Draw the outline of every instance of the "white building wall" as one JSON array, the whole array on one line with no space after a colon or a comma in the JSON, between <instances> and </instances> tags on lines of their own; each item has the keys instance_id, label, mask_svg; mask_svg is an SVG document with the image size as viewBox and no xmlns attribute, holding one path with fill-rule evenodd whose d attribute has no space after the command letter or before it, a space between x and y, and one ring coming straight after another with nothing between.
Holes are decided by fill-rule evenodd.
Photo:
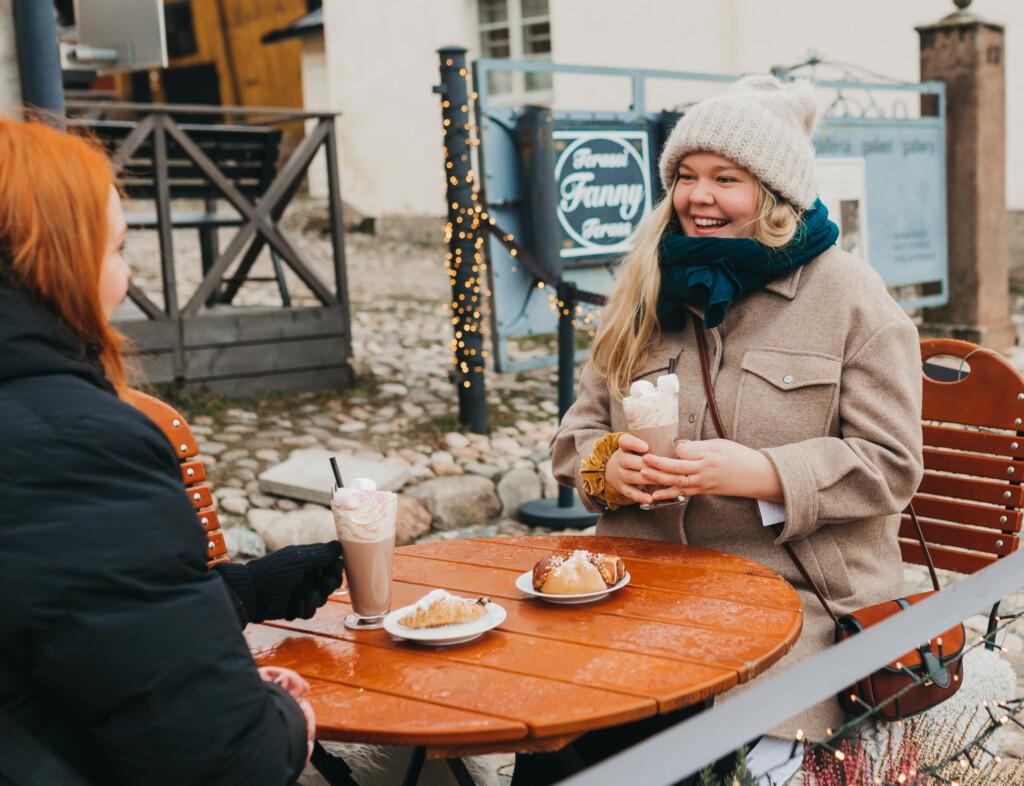
<instances>
[{"instance_id":1,"label":"white building wall","mask_svg":"<svg viewBox=\"0 0 1024 786\"><path fill-rule=\"evenodd\" d=\"M310 36L302 39L301 75L303 90L303 106L310 111L330 111L329 84L324 39L317 36ZM317 153L311 166L307 171L307 185L310 195L319 198L325 198L328 194L328 185L325 164L325 152L322 147ZM309 119L306 123L307 134L315 127L318 121Z\"/></svg>"},{"instance_id":2,"label":"white building wall","mask_svg":"<svg viewBox=\"0 0 1024 786\"><path fill-rule=\"evenodd\" d=\"M911 81L919 79L919 39L914 26L933 23L955 8L950 0L671 0L550 0L552 55L554 62L722 73L764 72L773 66L802 62L813 49L826 60L852 63L890 77ZM343 112L339 131L345 199L367 214L443 215L444 208L439 99L430 89L439 80L435 50L446 43L467 46L471 60L477 43L475 0L390 0L386 3L361 0L327 0L325 4L329 106ZM1024 3L1019 0L976 0L970 11L1006 26L1007 108L1007 202L1010 209L1024 209ZM554 106L579 109L626 109L631 93L626 79L559 75L554 82ZM671 108L722 90L717 84L652 80L647 85L647 109Z\"/></svg>"},{"instance_id":3,"label":"white building wall","mask_svg":"<svg viewBox=\"0 0 1024 786\"><path fill-rule=\"evenodd\" d=\"M474 0L389 0L385 3L362 0L328 0L324 3L330 107L343 113L339 120L339 142L344 199L366 214L374 216L393 214L441 216L445 211L440 97L430 89L439 82L438 48L445 45L469 45L474 37L475 7Z\"/></svg>"},{"instance_id":4,"label":"white building wall","mask_svg":"<svg viewBox=\"0 0 1024 786\"><path fill-rule=\"evenodd\" d=\"M20 106L21 102L19 75L14 37L14 31L11 0L0 0L0 114L15 118L21 118Z\"/></svg>"}]
</instances>

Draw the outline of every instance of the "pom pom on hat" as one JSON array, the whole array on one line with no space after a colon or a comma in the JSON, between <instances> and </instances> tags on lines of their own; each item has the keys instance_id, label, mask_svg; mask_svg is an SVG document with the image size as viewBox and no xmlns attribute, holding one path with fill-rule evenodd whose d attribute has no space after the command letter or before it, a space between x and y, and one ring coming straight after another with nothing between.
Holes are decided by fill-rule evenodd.
<instances>
[{"instance_id":1,"label":"pom pom on hat","mask_svg":"<svg viewBox=\"0 0 1024 786\"><path fill-rule=\"evenodd\" d=\"M702 101L690 108L673 129L660 157L659 170L666 193L672 186L681 159L691 152L704 151L718 153L750 171L768 187L800 209L808 209L816 198L815 153L811 139L817 119L817 104L814 90L808 81L782 82L770 75L751 75L738 80L724 93Z\"/></svg>"}]
</instances>

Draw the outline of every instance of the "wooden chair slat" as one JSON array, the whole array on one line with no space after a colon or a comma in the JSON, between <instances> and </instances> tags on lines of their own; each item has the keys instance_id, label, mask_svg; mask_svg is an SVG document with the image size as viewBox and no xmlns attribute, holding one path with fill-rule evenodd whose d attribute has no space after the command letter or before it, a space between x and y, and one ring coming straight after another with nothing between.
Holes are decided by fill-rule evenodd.
<instances>
[{"instance_id":1,"label":"wooden chair slat","mask_svg":"<svg viewBox=\"0 0 1024 786\"><path fill-rule=\"evenodd\" d=\"M181 414L166 402L137 390L128 390L124 400L147 416L164 434L174 447L179 459L184 490L197 511L197 520L207 536L207 558L209 566L228 561L227 550L210 487L205 483L206 473L201 461L192 458L198 454L198 445L193 432Z\"/></svg>"},{"instance_id":2,"label":"wooden chair slat","mask_svg":"<svg viewBox=\"0 0 1024 786\"><path fill-rule=\"evenodd\" d=\"M997 558L991 555L956 550L951 548L929 545L929 550L936 568L967 574L971 574L993 563ZM927 565L920 544L915 540L901 540L899 540L903 561L913 564Z\"/></svg>"},{"instance_id":3,"label":"wooden chair slat","mask_svg":"<svg viewBox=\"0 0 1024 786\"><path fill-rule=\"evenodd\" d=\"M194 506L198 509L206 508L212 506L213 502L212 493L208 485L203 484L199 485L189 486L186 490L190 500Z\"/></svg>"},{"instance_id":4,"label":"wooden chair slat","mask_svg":"<svg viewBox=\"0 0 1024 786\"><path fill-rule=\"evenodd\" d=\"M182 462L181 469L183 482L186 486L206 480L206 473L205 468L202 462L197 460L188 461Z\"/></svg>"},{"instance_id":5,"label":"wooden chair slat","mask_svg":"<svg viewBox=\"0 0 1024 786\"><path fill-rule=\"evenodd\" d=\"M925 539L931 548L932 544L942 545L1001 556L1013 553L1019 545L1019 537L1014 535L974 529L957 524L949 524L918 517ZM902 516L899 533L901 537L916 540L916 531L909 516Z\"/></svg>"},{"instance_id":6,"label":"wooden chair slat","mask_svg":"<svg viewBox=\"0 0 1024 786\"><path fill-rule=\"evenodd\" d=\"M197 514L201 526L203 530L208 532L216 530L220 528L219 515L214 506L197 510Z\"/></svg>"},{"instance_id":7,"label":"wooden chair slat","mask_svg":"<svg viewBox=\"0 0 1024 786\"><path fill-rule=\"evenodd\" d=\"M922 495L917 495L913 501L915 511L919 517L923 517L1005 531L1020 532L1024 517L1023 511L999 507L994 507Z\"/></svg>"},{"instance_id":8,"label":"wooden chair slat","mask_svg":"<svg viewBox=\"0 0 1024 786\"><path fill-rule=\"evenodd\" d=\"M207 532L207 559L212 560L216 558L227 554L227 548L222 531Z\"/></svg>"},{"instance_id":9,"label":"wooden chair slat","mask_svg":"<svg viewBox=\"0 0 1024 786\"><path fill-rule=\"evenodd\" d=\"M1018 480L1024 476L1024 462L1006 458L991 457L929 448L924 448L923 455L925 468L929 470L940 471L993 479Z\"/></svg>"},{"instance_id":10,"label":"wooden chair slat","mask_svg":"<svg viewBox=\"0 0 1024 786\"><path fill-rule=\"evenodd\" d=\"M1012 483L1003 483L973 478L949 476L926 471L918 490L919 492L932 495L1016 507L1024 506L1024 486Z\"/></svg>"},{"instance_id":11,"label":"wooden chair slat","mask_svg":"<svg viewBox=\"0 0 1024 786\"><path fill-rule=\"evenodd\" d=\"M159 399L137 391L130 391L127 400L130 404L141 411L155 423L173 445L179 460L190 458L198 454L198 444L192 431L183 417L172 407Z\"/></svg>"},{"instance_id":12,"label":"wooden chair slat","mask_svg":"<svg viewBox=\"0 0 1024 786\"><path fill-rule=\"evenodd\" d=\"M922 362L939 355L968 356L969 376L957 382L939 382L924 376L922 418L927 421L937 421L1016 431L1024 426L1024 400L1018 397L1024 393L1024 379L997 353L976 347L968 342L950 339L934 339L922 342Z\"/></svg>"},{"instance_id":13,"label":"wooden chair slat","mask_svg":"<svg viewBox=\"0 0 1024 786\"><path fill-rule=\"evenodd\" d=\"M925 447L944 448L1011 457L1024 457L1024 439L1017 435L975 431L933 424L925 424L922 428Z\"/></svg>"},{"instance_id":14,"label":"wooden chair slat","mask_svg":"<svg viewBox=\"0 0 1024 786\"><path fill-rule=\"evenodd\" d=\"M935 567L970 574L1019 549L1024 501L1024 450L1024 376L998 353L964 341L949 339L930 339L921 342L922 376L922 423L924 474L913 503ZM901 517L900 544L904 561L923 565L928 564L909 516ZM927 375L942 376L928 360L945 355L962 361L947 378L953 381L940 381ZM966 378L957 378L962 371L968 372Z\"/></svg>"}]
</instances>

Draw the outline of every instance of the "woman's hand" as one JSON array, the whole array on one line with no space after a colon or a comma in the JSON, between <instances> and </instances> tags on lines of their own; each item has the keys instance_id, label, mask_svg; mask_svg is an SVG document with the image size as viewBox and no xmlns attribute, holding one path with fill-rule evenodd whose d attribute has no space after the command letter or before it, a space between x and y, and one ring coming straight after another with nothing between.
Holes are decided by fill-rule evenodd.
<instances>
[{"instance_id":1,"label":"woman's hand","mask_svg":"<svg viewBox=\"0 0 1024 786\"><path fill-rule=\"evenodd\" d=\"M641 458L643 466L640 472L643 484L664 486L653 493L654 500L671 499L681 495L709 494L751 498L782 503L783 493L778 475L769 459L760 452L724 438L696 441L680 441L676 446L677 459L667 458L648 453Z\"/></svg>"},{"instance_id":2,"label":"woman's hand","mask_svg":"<svg viewBox=\"0 0 1024 786\"><path fill-rule=\"evenodd\" d=\"M301 675L287 668L271 666L257 668L263 682L269 682L279 685L290 695L297 700L303 698L308 692L310 688L309 684Z\"/></svg>"},{"instance_id":3,"label":"woman's hand","mask_svg":"<svg viewBox=\"0 0 1024 786\"><path fill-rule=\"evenodd\" d=\"M307 740L307 765L311 757L314 745L316 729L316 723L314 710L308 700L304 698L310 689L308 682L300 675L292 670L280 667L269 666L257 668L259 675L263 681L276 684L283 688L296 702L302 711L306 722Z\"/></svg>"},{"instance_id":4,"label":"woman's hand","mask_svg":"<svg viewBox=\"0 0 1024 786\"><path fill-rule=\"evenodd\" d=\"M644 455L649 449L647 443L630 434L626 433L619 438L618 448L609 459L605 468L605 483L621 495L641 504L650 504L654 498L643 488L648 484L641 472L645 466Z\"/></svg>"}]
</instances>

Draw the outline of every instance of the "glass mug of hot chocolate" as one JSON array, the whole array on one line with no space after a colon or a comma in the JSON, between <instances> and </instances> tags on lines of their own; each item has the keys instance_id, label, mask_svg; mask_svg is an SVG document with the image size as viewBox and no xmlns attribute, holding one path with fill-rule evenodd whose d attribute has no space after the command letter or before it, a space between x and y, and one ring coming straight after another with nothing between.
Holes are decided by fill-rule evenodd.
<instances>
[{"instance_id":1,"label":"glass mug of hot chocolate","mask_svg":"<svg viewBox=\"0 0 1024 786\"><path fill-rule=\"evenodd\" d=\"M675 373L659 376L656 385L646 380L637 380L631 384L628 396L624 397L622 404L629 433L647 443L650 452L656 455L676 458L675 447L679 433L679 406L678 401L679 381ZM675 499L658 501L651 504L641 504L640 508L646 510L683 504L687 498L681 497ZM648 493L652 493L659 487L647 486Z\"/></svg>"},{"instance_id":2,"label":"glass mug of hot chocolate","mask_svg":"<svg viewBox=\"0 0 1024 786\"><path fill-rule=\"evenodd\" d=\"M397 505L397 495L392 492L377 490L374 481L364 478L355 478L347 488L334 488L332 498L332 510L343 554L349 595L353 610L344 620L346 627L353 629L370 629L383 627L383 620L391 606L393 556L395 544Z\"/></svg>"}]
</instances>

